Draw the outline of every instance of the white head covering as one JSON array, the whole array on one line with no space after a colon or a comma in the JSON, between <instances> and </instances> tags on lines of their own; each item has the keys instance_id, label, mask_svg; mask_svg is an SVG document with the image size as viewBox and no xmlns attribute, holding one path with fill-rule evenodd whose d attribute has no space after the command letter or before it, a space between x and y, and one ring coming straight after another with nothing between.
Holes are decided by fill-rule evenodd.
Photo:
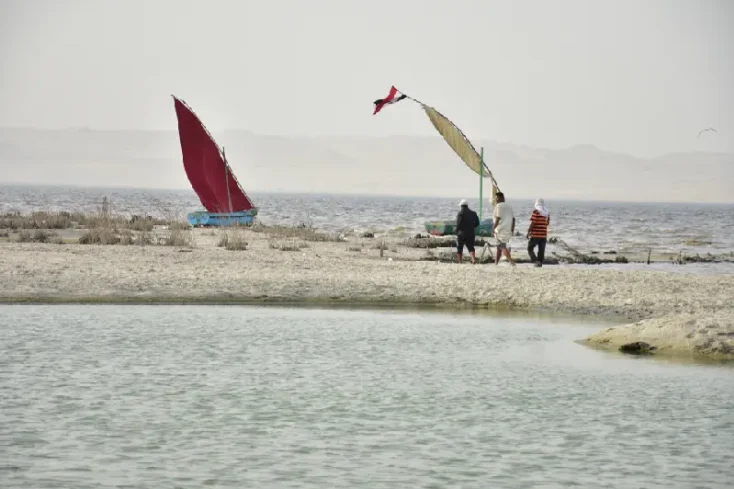
<instances>
[{"instance_id":1,"label":"white head covering","mask_svg":"<svg viewBox=\"0 0 734 489\"><path fill-rule=\"evenodd\" d=\"M535 210L536 210L544 217L548 215L549 213L548 209L545 206L544 199L542 198L538 198L535 203Z\"/></svg>"},{"instance_id":2,"label":"white head covering","mask_svg":"<svg viewBox=\"0 0 734 489\"><path fill-rule=\"evenodd\" d=\"M467 202L466 199L462 199L459 204L461 206L465 206L469 204Z\"/></svg>"}]
</instances>

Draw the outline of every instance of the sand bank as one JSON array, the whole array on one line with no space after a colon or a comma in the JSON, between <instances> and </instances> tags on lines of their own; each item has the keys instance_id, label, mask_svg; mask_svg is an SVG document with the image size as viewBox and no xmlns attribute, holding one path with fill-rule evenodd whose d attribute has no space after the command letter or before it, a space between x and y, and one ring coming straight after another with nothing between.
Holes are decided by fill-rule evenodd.
<instances>
[{"instance_id":1,"label":"sand bank","mask_svg":"<svg viewBox=\"0 0 734 489\"><path fill-rule=\"evenodd\" d=\"M347 242L311 242L273 237L263 232L244 231L248 250L229 251L217 246L222 232L194 230L192 247L56 244L0 242L0 298L1 302L50 301L125 301L130 302L181 301L430 304L458 307L506 307L614 317L621 323L643 321L595 334L587 341L604 346L616 346L627 341L646 341L665 351L734 356L734 275L702 276L671 273L570 268L556 265L538 269L525 265L475 265L422 261L431 252L401 246L397 240L390 242L381 259L376 240L354 238Z\"/></svg>"},{"instance_id":2,"label":"sand bank","mask_svg":"<svg viewBox=\"0 0 734 489\"><path fill-rule=\"evenodd\" d=\"M634 342L645 342L655 347L654 352L665 353L685 352L710 356L730 357L734 358L734 324L731 313L715 313L669 315L642 320L626 326L606 329L591 336L587 341L593 345L609 348L618 348L622 345Z\"/></svg>"}]
</instances>

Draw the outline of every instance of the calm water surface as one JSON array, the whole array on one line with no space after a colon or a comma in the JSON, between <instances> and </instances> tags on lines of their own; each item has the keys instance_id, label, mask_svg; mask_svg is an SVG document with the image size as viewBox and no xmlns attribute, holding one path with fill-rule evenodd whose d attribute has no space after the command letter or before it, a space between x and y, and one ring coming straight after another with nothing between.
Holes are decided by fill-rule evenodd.
<instances>
[{"instance_id":1,"label":"calm water surface","mask_svg":"<svg viewBox=\"0 0 734 489\"><path fill-rule=\"evenodd\" d=\"M208 306L0 306L0 487L17 488L87 488L110 487L159 488L237 487L461 488L594 487L617 488L730 488L734 479L734 367L681 364L596 351L572 342L603 326L538 317L432 313Z\"/></svg>"}]
</instances>

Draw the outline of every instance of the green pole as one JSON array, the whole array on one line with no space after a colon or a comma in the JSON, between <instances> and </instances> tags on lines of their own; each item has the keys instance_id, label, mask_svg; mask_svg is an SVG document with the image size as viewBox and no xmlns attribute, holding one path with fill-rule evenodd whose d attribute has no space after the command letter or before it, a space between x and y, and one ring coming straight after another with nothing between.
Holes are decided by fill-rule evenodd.
<instances>
[{"instance_id":1,"label":"green pole","mask_svg":"<svg viewBox=\"0 0 734 489\"><path fill-rule=\"evenodd\" d=\"M480 164L479 173L480 177L479 188L479 216L480 224L482 219L483 197L483 171L484 167L483 152L483 147L481 147L480 152Z\"/></svg>"}]
</instances>

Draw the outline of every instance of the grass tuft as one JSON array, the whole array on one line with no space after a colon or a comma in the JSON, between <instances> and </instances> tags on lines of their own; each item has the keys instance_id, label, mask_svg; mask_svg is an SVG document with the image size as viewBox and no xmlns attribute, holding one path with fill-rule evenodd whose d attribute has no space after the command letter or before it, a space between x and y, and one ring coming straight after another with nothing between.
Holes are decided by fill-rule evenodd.
<instances>
[{"instance_id":1,"label":"grass tuft","mask_svg":"<svg viewBox=\"0 0 734 489\"><path fill-rule=\"evenodd\" d=\"M278 225L272 226L261 224L257 224L252 227L252 231L266 233L272 238L294 238L312 242L341 242L346 241L337 233L327 233L315 230L313 227L304 225L296 226L282 226Z\"/></svg>"},{"instance_id":2,"label":"grass tuft","mask_svg":"<svg viewBox=\"0 0 734 489\"><path fill-rule=\"evenodd\" d=\"M244 230L238 226L234 226L223 231L217 246L222 247L227 250L234 251L242 251L247 250L248 243L245 238Z\"/></svg>"},{"instance_id":3,"label":"grass tuft","mask_svg":"<svg viewBox=\"0 0 734 489\"><path fill-rule=\"evenodd\" d=\"M120 243L120 236L111 229L109 228L100 227L87 230L79 237L79 244L102 245L112 245Z\"/></svg>"},{"instance_id":4,"label":"grass tuft","mask_svg":"<svg viewBox=\"0 0 734 489\"><path fill-rule=\"evenodd\" d=\"M24 229L19 232L18 237L18 242L27 243L39 243L62 244L64 243L61 237L56 232L39 229L35 230L32 234L29 230Z\"/></svg>"},{"instance_id":5,"label":"grass tuft","mask_svg":"<svg viewBox=\"0 0 734 489\"><path fill-rule=\"evenodd\" d=\"M281 251L287 251L296 252L309 247L308 243L302 241L300 242L295 239L290 240L288 239L281 240L271 240L269 243L269 248Z\"/></svg>"}]
</instances>

